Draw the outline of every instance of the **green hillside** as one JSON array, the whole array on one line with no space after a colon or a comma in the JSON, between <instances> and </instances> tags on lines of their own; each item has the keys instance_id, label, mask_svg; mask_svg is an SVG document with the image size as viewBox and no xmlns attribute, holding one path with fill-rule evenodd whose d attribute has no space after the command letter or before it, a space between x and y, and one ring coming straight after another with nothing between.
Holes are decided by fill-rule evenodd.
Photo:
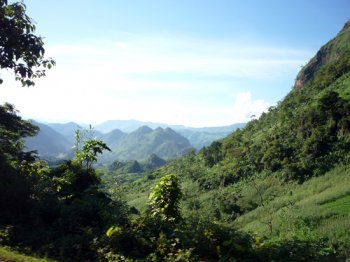
<instances>
[{"instance_id":1,"label":"green hillside","mask_svg":"<svg viewBox=\"0 0 350 262\"><path fill-rule=\"evenodd\" d=\"M127 198L129 203L142 211L146 210L147 197L157 179L169 173L176 173L181 178L183 194L182 211L187 218L197 217L199 221L212 221L255 236L256 245L270 250L267 254L266 260L280 260L284 253L289 254L291 260L299 261L306 258L292 256L290 251L308 254L320 252L329 257L335 256L348 257L350 235L348 229L350 225L349 199L350 195L350 25L349 21L337 36L321 48L316 55L298 74L294 88L276 107L272 107L258 119L250 121L245 127L201 150L197 155L190 154L161 168L149 175L128 184Z\"/></svg>"},{"instance_id":2,"label":"green hillside","mask_svg":"<svg viewBox=\"0 0 350 262\"><path fill-rule=\"evenodd\" d=\"M0 246L0 261L5 262L54 262L54 260L44 259L37 258L30 256L24 255L12 250Z\"/></svg>"},{"instance_id":3,"label":"green hillside","mask_svg":"<svg viewBox=\"0 0 350 262\"><path fill-rule=\"evenodd\" d=\"M101 135L100 138L112 148L114 148L117 146L118 146L119 141L127 136L127 134L118 129L115 129L110 132L106 134Z\"/></svg>"}]
</instances>

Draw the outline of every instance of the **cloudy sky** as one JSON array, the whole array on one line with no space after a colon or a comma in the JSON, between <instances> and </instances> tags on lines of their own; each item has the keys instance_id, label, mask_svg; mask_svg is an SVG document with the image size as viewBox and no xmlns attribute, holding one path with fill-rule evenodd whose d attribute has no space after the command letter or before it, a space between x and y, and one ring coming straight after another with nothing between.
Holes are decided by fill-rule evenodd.
<instances>
[{"instance_id":1,"label":"cloudy sky","mask_svg":"<svg viewBox=\"0 0 350 262\"><path fill-rule=\"evenodd\" d=\"M0 104L6 101L16 105L23 117L49 122L65 122L72 121L95 124L111 119L132 119L200 127L226 125L249 120L251 115L257 115L278 102L291 90L297 73L317 51L324 44L335 36L349 18L350 0L269 0L265 1L205 0L80 0L68 1L26 0L27 12L37 24L37 34L44 38L46 54L56 60L57 66L48 72L46 78L38 80L34 87L24 88L6 72L0 72L5 81L0 87Z\"/></svg>"}]
</instances>

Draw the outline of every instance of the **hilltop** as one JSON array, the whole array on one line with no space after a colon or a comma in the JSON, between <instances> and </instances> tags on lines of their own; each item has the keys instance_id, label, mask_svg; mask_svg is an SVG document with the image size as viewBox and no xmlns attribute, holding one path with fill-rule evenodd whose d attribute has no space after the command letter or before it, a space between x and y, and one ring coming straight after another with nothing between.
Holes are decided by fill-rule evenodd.
<instances>
[{"instance_id":1,"label":"hilltop","mask_svg":"<svg viewBox=\"0 0 350 262\"><path fill-rule=\"evenodd\" d=\"M169 128L162 129L164 128L159 127L154 130L147 126L143 126L136 130L126 135L124 135L118 131L119 136L113 140L111 146L112 152L108 152L101 156L101 162L108 162L108 159L131 160L144 160L153 154L155 154L164 159L175 158L180 156L187 150L191 148L191 145L187 139ZM107 142L104 135L101 139Z\"/></svg>"}]
</instances>

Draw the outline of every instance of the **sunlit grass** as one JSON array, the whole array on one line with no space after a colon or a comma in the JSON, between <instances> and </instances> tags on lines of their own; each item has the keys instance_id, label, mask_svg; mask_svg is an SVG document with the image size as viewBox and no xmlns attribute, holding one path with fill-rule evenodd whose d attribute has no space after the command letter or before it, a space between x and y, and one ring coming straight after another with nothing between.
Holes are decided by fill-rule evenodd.
<instances>
[{"instance_id":1,"label":"sunlit grass","mask_svg":"<svg viewBox=\"0 0 350 262\"><path fill-rule=\"evenodd\" d=\"M350 167L339 167L321 177L313 178L301 185L271 185L269 191L274 190L277 194L275 198L264 205L260 205L256 208L237 219L236 223L242 230L256 233L260 235L275 235L294 230L299 227L302 221L304 227L313 232L317 232L323 235L328 235L332 231L334 235L341 236L342 239L346 238L347 234L341 232L347 232L350 222ZM246 189L247 195L242 196L250 198L249 189ZM264 198L266 195L266 190L261 192ZM269 224L272 225L273 232L270 232ZM281 191L281 187L285 187L285 192ZM250 192L255 191L251 187Z\"/></svg>"},{"instance_id":2,"label":"sunlit grass","mask_svg":"<svg viewBox=\"0 0 350 262\"><path fill-rule=\"evenodd\" d=\"M329 209L339 214L343 214L346 215L350 214L350 195L347 195L347 196L337 199L331 202L329 202L323 205L324 207Z\"/></svg>"},{"instance_id":3,"label":"sunlit grass","mask_svg":"<svg viewBox=\"0 0 350 262\"><path fill-rule=\"evenodd\" d=\"M54 262L54 260L43 258L37 258L21 254L17 252L4 247L1 247L0 245L0 261L3 262Z\"/></svg>"}]
</instances>

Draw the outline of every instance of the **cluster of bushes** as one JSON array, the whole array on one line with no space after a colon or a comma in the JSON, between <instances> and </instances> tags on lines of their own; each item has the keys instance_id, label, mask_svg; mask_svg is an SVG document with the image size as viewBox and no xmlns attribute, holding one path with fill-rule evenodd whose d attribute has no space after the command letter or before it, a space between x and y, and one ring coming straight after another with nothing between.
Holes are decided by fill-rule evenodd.
<instances>
[{"instance_id":1,"label":"cluster of bushes","mask_svg":"<svg viewBox=\"0 0 350 262\"><path fill-rule=\"evenodd\" d=\"M91 165L94 161L97 154L107 147L99 141L87 141L77 150L75 160L67 161L55 168L49 168L45 162L41 161L36 157L35 152L24 152L22 137L29 135L34 135L37 130L30 122L22 120L17 114L13 106L8 105L0 106L0 135L1 139L0 152L0 227L2 234L2 245L7 245L28 248L33 252L37 252L55 257L78 258L82 260L92 260L96 258L98 243L95 243L98 238L103 235L108 226L115 223L126 223L126 210L123 202L111 198L107 193L100 190L100 179Z\"/></svg>"}]
</instances>

